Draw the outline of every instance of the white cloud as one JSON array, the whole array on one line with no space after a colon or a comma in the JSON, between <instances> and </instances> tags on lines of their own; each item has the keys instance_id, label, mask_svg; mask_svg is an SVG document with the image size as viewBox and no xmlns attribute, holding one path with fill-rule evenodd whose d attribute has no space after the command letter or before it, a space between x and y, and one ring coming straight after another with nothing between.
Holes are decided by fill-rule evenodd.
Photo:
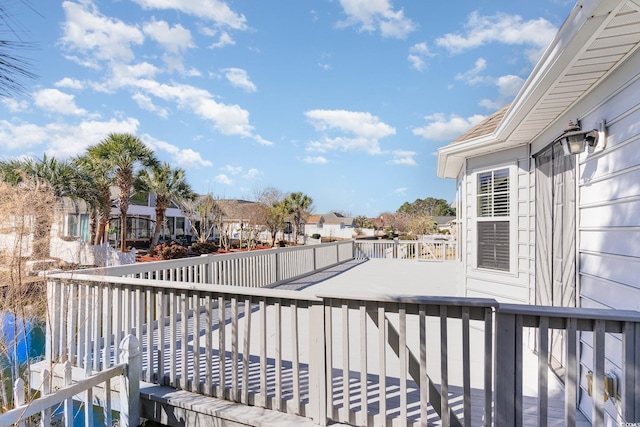
<instances>
[{"instance_id":1,"label":"white cloud","mask_svg":"<svg viewBox=\"0 0 640 427\"><path fill-rule=\"evenodd\" d=\"M252 168L250 168L243 176L243 178L249 180L254 178L260 175L261 173L258 169Z\"/></svg>"},{"instance_id":2,"label":"white cloud","mask_svg":"<svg viewBox=\"0 0 640 427\"><path fill-rule=\"evenodd\" d=\"M409 52L408 59L411 63L411 67L419 71L423 71L427 66L426 59L430 57L434 56L430 51L425 41L414 45L410 47Z\"/></svg>"},{"instance_id":3,"label":"white cloud","mask_svg":"<svg viewBox=\"0 0 640 427\"><path fill-rule=\"evenodd\" d=\"M254 132L254 128L249 123L249 112L237 105L230 105L217 102L208 91L189 85L168 85L151 80L141 79L129 83L138 89L166 101L174 102L181 108L191 111L201 118L212 122L215 129L225 135L236 135L251 138L263 145L271 145L272 143Z\"/></svg>"},{"instance_id":4,"label":"white cloud","mask_svg":"<svg viewBox=\"0 0 640 427\"><path fill-rule=\"evenodd\" d=\"M6 121L0 121L0 149L5 150L12 150L19 149L23 150L36 149L47 154L61 159L76 155L82 154L89 146L97 143L111 133L127 133L136 134L139 122L131 117L124 120L94 121L84 121L76 125L55 123L51 123L41 126L30 124L17 124Z\"/></svg>"},{"instance_id":5,"label":"white cloud","mask_svg":"<svg viewBox=\"0 0 640 427\"><path fill-rule=\"evenodd\" d=\"M331 150L341 150L346 151L351 150L364 151L370 154L377 154L381 153L379 142L380 139L396 133L394 128L380 121L378 117L366 112L355 112L343 110L312 110L305 113L309 121L317 131L325 133L321 140L309 143L308 149L312 151L325 152ZM332 137L326 135L327 132L345 133L351 135Z\"/></svg>"},{"instance_id":6,"label":"white cloud","mask_svg":"<svg viewBox=\"0 0 640 427\"><path fill-rule=\"evenodd\" d=\"M485 76L481 76L480 73L486 69L487 64L485 58L478 58L475 63L473 68L463 73L460 73L455 76L455 79L466 82L468 84L472 85L480 83L484 83L493 80L489 77Z\"/></svg>"},{"instance_id":7,"label":"white cloud","mask_svg":"<svg viewBox=\"0 0 640 427\"><path fill-rule=\"evenodd\" d=\"M225 165L225 167L221 168L223 170L233 175L235 175L239 174L243 172L243 167L239 166Z\"/></svg>"},{"instance_id":8,"label":"white cloud","mask_svg":"<svg viewBox=\"0 0 640 427\"><path fill-rule=\"evenodd\" d=\"M78 107L75 102L74 95L67 94L56 89L44 89L34 93L33 97L35 105L46 111L66 115L82 116L87 114L86 110Z\"/></svg>"},{"instance_id":9,"label":"white cloud","mask_svg":"<svg viewBox=\"0 0 640 427\"><path fill-rule=\"evenodd\" d=\"M29 106L27 100L18 100L14 98L8 98L4 97L0 99L4 105L10 112L15 113L22 112L27 110Z\"/></svg>"},{"instance_id":10,"label":"white cloud","mask_svg":"<svg viewBox=\"0 0 640 427\"><path fill-rule=\"evenodd\" d=\"M239 30L243 30L247 29L246 20L244 16L233 11L226 2L218 0L132 0L137 4L146 9L174 10L206 20L211 21L218 26Z\"/></svg>"},{"instance_id":11,"label":"white cloud","mask_svg":"<svg viewBox=\"0 0 640 427\"><path fill-rule=\"evenodd\" d=\"M204 160L199 153L189 148L183 149L177 146L155 138L148 134L144 134L141 138L144 142L156 151L163 151L171 155L172 160L176 162L181 167L185 169L193 168L208 167L214 166L210 160Z\"/></svg>"},{"instance_id":12,"label":"white cloud","mask_svg":"<svg viewBox=\"0 0 640 427\"><path fill-rule=\"evenodd\" d=\"M172 27L165 21L152 21L143 25L143 31L167 50L171 53L176 54L194 46L190 31L179 24Z\"/></svg>"},{"instance_id":13,"label":"white cloud","mask_svg":"<svg viewBox=\"0 0 640 427\"><path fill-rule=\"evenodd\" d=\"M512 75L506 75L498 78L495 83L498 88L499 92L498 98L494 100L484 99L480 102L480 105L490 110L496 110L502 107L518 93L524 83L524 79L518 76Z\"/></svg>"},{"instance_id":14,"label":"white cloud","mask_svg":"<svg viewBox=\"0 0 640 427\"><path fill-rule=\"evenodd\" d=\"M221 32L217 42L212 43L209 47L214 48L222 48L229 45L235 45L235 42L229 33L222 31L224 32Z\"/></svg>"},{"instance_id":15,"label":"white cloud","mask_svg":"<svg viewBox=\"0 0 640 427\"><path fill-rule=\"evenodd\" d=\"M255 84L250 80L246 71L242 69L238 68L228 68L221 71L225 73L225 78L230 82L232 86L237 87L242 89L246 92L255 92L257 89Z\"/></svg>"},{"instance_id":16,"label":"white cloud","mask_svg":"<svg viewBox=\"0 0 640 427\"><path fill-rule=\"evenodd\" d=\"M76 79L68 78L70 77L66 77L55 83L54 82L54 86L61 88L80 90L84 89L85 85L82 81Z\"/></svg>"},{"instance_id":17,"label":"white cloud","mask_svg":"<svg viewBox=\"0 0 640 427\"><path fill-rule=\"evenodd\" d=\"M139 107L144 110L156 113L160 117L167 120L169 114L167 109L156 106L153 102L151 98L143 94L137 93L132 95L132 99L136 102Z\"/></svg>"},{"instance_id":18,"label":"white cloud","mask_svg":"<svg viewBox=\"0 0 640 427\"><path fill-rule=\"evenodd\" d=\"M403 165L415 166L417 164L414 158L418 153L414 151L396 150L391 152L393 159L389 161L390 164Z\"/></svg>"},{"instance_id":19,"label":"white cloud","mask_svg":"<svg viewBox=\"0 0 640 427\"><path fill-rule=\"evenodd\" d=\"M429 140L440 141L448 141L456 138L483 120L486 116L478 115L474 115L467 118L463 118L456 115L451 115L447 118L444 114L438 113L433 115L425 116L425 120L431 122L422 127L413 129L413 134Z\"/></svg>"},{"instance_id":20,"label":"white cloud","mask_svg":"<svg viewBox=\"0 0 640 427\"><path fill-rule=\"evenodd\" d=\"M117 60L128 62L134 59L134 55L131 46L143 44L144 35L137 27L125 24L121 21L105 17L99 14L91 2L82 4L66 1L62 3L66 16L66 21L63 26L64 34L61 40L64 46L88 55L86 59L77 58L77 62L89 66L96 67L95 59L108 61Z\"/></svg>"},{"instance_id":21,"label":"white cloud","mask_svg":"<svg viewBox=\"0 0 640 427\"><path fill-rule=\"evenodd\" d=\"M208 160L203 159L200 153L188 148L180 150L175 158L179 166L185 169L191 168L208 167L213 166L212 162Z\"/></svg>"},{"instance_id":22,"label":"white cloud","mask_svg":"<svg viewBox=\"0 0 640 427\"><path fill-rule=\"evenodd\" d=\"M396 188L394 191L395 194L400 195L405 195L408 189L407 187L399 187L401 188Z\"/></svg>"},{"instance_id":23,"label":"white cloud","mask_svg":"<svg viewBox=\"0 0 640 427\"><path fill-rule=\"evenodd\" d=\"M328 161L325 157L321 156L308 156L303 159L304 163L317 164L324 164L328 163Z\"/></svg>"},{"instance_id":24,"label":"white cloud","mask_svg":"<svg viewBox=\"0 0 640 427\"><path fill-rule=\"evenodd\" d=\"M223 174L220 174L214 177L214 181L219 183L229 185L233 184L233 180L230 179L227 175Z\"/></svg>"},{"instance_id":25,"label":"white cloud","mask_svg":"<svg viewBox=\"0 0 640 427\"><path fill-rule=\"evenodd\" d=\"M547 20L541 18L525 21L520 16L501 13L491 16L482 16L477 12L473 12L465 25L466 32L462 34L449 33L437 39L436 44L445 48L454 54L495 42L511 45L524 45L534 48L527 53L531 61L551 42L558 29Z\"/></svg>"},{"instance_id":26,"label":"white cloud","mask_svg":"<svg viewBox=\"0 0 640 427\"><path fill-rule=\"evenodd\" d=\"M416 26L409 18L405 17L403 9L396 11L389 0L339 0L347 17L347 19L338 23L338 25L343 27L355 25L359 26L361 31L369 31L367 32L379 31L383 37L404 38L406 35L415 30Z\"/></svg>"}]
</instances>

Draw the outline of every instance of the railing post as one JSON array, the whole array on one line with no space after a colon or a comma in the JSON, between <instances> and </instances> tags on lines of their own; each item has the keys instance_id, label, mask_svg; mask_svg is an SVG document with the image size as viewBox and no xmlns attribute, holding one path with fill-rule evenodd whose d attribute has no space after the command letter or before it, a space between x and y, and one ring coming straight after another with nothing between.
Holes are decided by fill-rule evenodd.
<instances>
[{"instance_id":1,"label":"railing post","mask_svg":"<svg viewBox=\"0 0 640 427\"><path fill-rule=\"evenodd\" d=\"M42 387L41 396L43 397L51 394L51 378L50 371L45 368L41 374ZM51 427L51 407L47 407L41 411L41 420L40 427Z\"/></svg>"},{"instance_id":2,"label":"railing post","mask_svg":"<svg viewBox=\"0 0 640 427\"><path fill-rule=\"evenodd\" d=\"M313 304L309 306L309 371L310 378L309 393L309 398L311 413L311 417L316 425L327 426L327 374L326 360L325 345L326 334L324 317L325 309L324 304Z\"/></svg>"},{"instance_id":3,"label":"railing post","mask_svg":"<svg viewBox=\"0 0 640 427\"><path fill-rule=\"evenodd\" d=\"M640 326L633 322L625 322L622 339L622 382L621 386L622 394L622 421L631 423L640 417L640 381L637 376L640 375L640 354L638 353L640 345Z\"/></svg>"},{"instance_id":4,"label":"railing post","mask_svg":"<svg viewBox=\"0 0 640 427\"><path fill-rule=\"evenodd\" d=\"M140 423L140 386L141 364L141 357L139 341L134 335L130 334L124 338L120 344L120 359L121 363L126 363L127 367L121 378L120 394L120 405L121 411L120 422L120 426L125 427L137 427Z\"/></svg>"},{"instance_id":5,"label":"railing post","mask_svg":"<svg viewBox=\"0 0 640 427\"><path fill-rule=\"evenodd\" d=\"M25 383L22 378L18 378L14 383L13 391L14 399L14 407L21 406L25 404ZM27 423L23 420L18 422L18 427L25 427Z\"/></svg>"},{"instance_id":6,"label":"railing post","mask_svg":"<svg viewBox=\"0 0 640 427\"><path fill-rule=\"evenodd\" d=\"M518 380L516 377L521 371L517 364L518 346L522 345L521 341L516 338L521 335L517 330L516 315L500 313L498 309L496 313L496 318L495 385L495 403L494 401L496 427L511 427L518 426L518 414L516 408L517 393L520 391L517 386Z\"/></svg>"},{"instance_id":7,"label":"railing post","mask_svg":"<svg viewBox=\"0 0 640 427\"><path fill-rule=\"evenodd\" d=\"M73 411L73 398L71 397L64 401L64 411L65 425L69 426L73 425L74 414ZM64 387L72 385L72 367L71 362L67 360L63 365L64 379Z\"/></svg>"}]
</instances>

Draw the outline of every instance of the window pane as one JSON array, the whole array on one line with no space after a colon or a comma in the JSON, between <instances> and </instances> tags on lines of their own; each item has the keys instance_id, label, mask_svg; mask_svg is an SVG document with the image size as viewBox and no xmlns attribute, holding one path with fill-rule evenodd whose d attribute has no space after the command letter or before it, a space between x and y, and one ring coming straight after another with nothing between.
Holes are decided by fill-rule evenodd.
<instances>
[{"instance_id":1,"label":"window pane","mask_svg":"<svg viewBox=\"0 0 640 427\"><path fill-rule=\"evenodd\" d=\"M501 169L495 171L487 172L478 174L477 203L478 209L477 213L479 217L508 216L510 214L509 207L509 169Z\"/></svg>"},{"instance_id":2,"label":"window pane","mask_svg":"<svg viewBox=\"0 0 640 427\"><path fill-rule=\"evenodd\" d=\"M478 222L478 267L507 271L510 269L509 229L509 221L488 221L486 222Z\"/></svg>"}]
</instances>

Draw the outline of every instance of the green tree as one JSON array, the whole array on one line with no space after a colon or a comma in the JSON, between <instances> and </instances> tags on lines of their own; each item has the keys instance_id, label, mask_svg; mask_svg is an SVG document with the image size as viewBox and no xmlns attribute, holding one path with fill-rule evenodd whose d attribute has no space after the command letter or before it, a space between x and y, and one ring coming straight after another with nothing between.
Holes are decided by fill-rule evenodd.
<instances>
[{"instance_id":1,"label":"green tree","mask_svg":"<svg viewBox=\"0 0 640 427\"><path fill-rule=\"evenodd\" d=\"M92 192L92 196L85 199L91 209L90 230L90 242L95 245L103 244L106 240L106 235L109 224L109 218L111 206L111 186L112 180L110 176L110 167L107 162L95 157L92 153L88 152L83 155L77 157L73 160L76 166L86 175L89 185L88 192Z\"/></svg>"},{"instance_id":2,"label":"green tree","mask_svg":"<svg viewBox=\"0 0 640 427\"><path fill-rule=\"evenodd\" d=\"M411 215L438 216L451 216L455 215L455 211L445 199L437 199L432 197L428 197L424 199L416 199L413 203L406 202L396 211L399 213L403 213Z\"/></svg>"},{"instance_id":3,"label":"green tree","mask_svg":"<svg viewBox=\"0 0 640 427\"><path fill-rule=\"evenodd\" d=\"M126 219L134 182L134 175L137 169L144 167L150 167L158 165L158 161L155 156L153 150L145 145L138 137L127 133L112 133L99 143L89 148L88 154L106 162L109 167L110 173L118 190L118 204L120 212L120 246L122 252L126 250Z\"/></svg>"},{"instance_id":4,"label":"green tree","mask_svg":"<svg viewBox=\"0 0 640 427\"><path fill-rule=\"evenodd\" d=\"M155 215L156 225L151 243L151 246L155 246L158 242L161 229L160 225L164 223L166 211L170 204L179 200L191 200L195 198L195 194L186 179L186 174L184 170L180 168L173 168L167 162L160 165L154 165L147 169L140 170L135 182L135 186L137 190L150 192L156 195L155 206Z\"/></svg>"},{"instance_id":5,"label":"green tree","mask_svg":"<svg viewBox=\"0 0 640 427\"><path fill-rule=\"evenodd\" d=\"M294 223L294 241L297 241L297 237L300 232L301 223L305 219L312 207L313 199L301 192L295 192L289 194L284 200L285 206L289 214L293 217Z\"/></svg>"},{"instance_id":6,"label":"green tree","mask_svg":"<svg viewBox=\"0 0 640 427\"><path fill-rule=\"evenodd\" d=\"M284 201L284 196L280 190L272 187L260 191L256 196L256 201L264 207L263 210L264 217L263 221L271 236L271 245L274 246L276 237L279 231L283 231L286 226L286 222L289 215L288 207Z\"/></svg>"}]
</instances>

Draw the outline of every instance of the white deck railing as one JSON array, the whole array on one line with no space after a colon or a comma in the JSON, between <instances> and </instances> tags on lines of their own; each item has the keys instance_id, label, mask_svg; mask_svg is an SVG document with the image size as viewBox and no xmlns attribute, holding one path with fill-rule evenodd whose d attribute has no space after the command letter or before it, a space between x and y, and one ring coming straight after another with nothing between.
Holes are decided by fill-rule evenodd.
<instances>
[{"instance_id":1,"label":"white deck railing","mask_svg":"<svg viewBox=\"0 0 640 427\"><path fill-rule=\"evenodd\" d=\"M25 381L19 378L13 388L15 407L0 415L0 426L16 425L22 427L33 424L28 418L40 414L40 426L47 427L53 424L60 426L71 427L75 425L76 414L73 405L74 399L84 401L84 426L102 425L111 427L113 423L112 414L112 399L111 380L119 376L119 418L118 425L124 427L137 427L140 422L140 362L139 343L135 336L129 335L120 344L122 362L96 373L89 372L87 377L74 383L72 377L72 365L68 360L63 364L62 377L58 379L61 384L55 384L56 380L54 373L45 368L41 373L40 384L40 397L28 402L25 401ZM104 408L104 423L98 424L93 411L94 398L93 388L102 385L103 395L100 400Z\"/></svg>"},{"instance_id":2,"label":"white deck railing","mask_svg":"<svg viewBox=\"0 0 640 427\"><path fill-rule=\"evenodd\" d=\"M456 259L456 241L445 239L432 239L419 241L405 240L398 241L392 240L355 240L354 254L355 258L378 259L404 259L422 261L452 261Z\"/></svg>"},{"instance_id":3,"label":"white deck railing","mask_svg":"<svg viewBox=\"0 0 640 427\"><path fill-rule=\"evenodd\" d=\"M442 421L442 425L521 425L525 413L539 418L539 425L547 425L549 396L547 376L548 334L555 329L568 331L563 350L567 351L565 425L575 425L577 404L592 406L594 425L602 425L606 410L602 397L606 358L619 357L621 387L614 398L622 420L631 422L639 417L640 314L635 312L501 305L493 300L437 297L368 298L362 295L310 295L302 292L161 281L135 278L62 273L48 278L49 318L48 361L68 360L80 367L98 372L122 361L113 345L128 333L137 336L141 344L142 380L206 395L309 417L321 425L331 421L369 425L415 425ZM523 404L523 328L529 328L537 334L540 358L537 367L540 383L535 408ZM583 341L593 334L593 365L577 363L578 332ZM595 397L593 403L585 396L584 370L593 370Z\"/></svg>"},{"instance_id":4,"label":"white deck railing","mask_svg":"<svg viewBox=\"0 0 640 427\"><path fill-rule=\"evenodd\" d=\"M158 262L149 262L103 268L83 270L81 274L94 274L166 281L178 281L187 283L228 285L257 288L274 286L280 283L315 272L352 259L354 252L354 241L346 241L320 245L280 248L223 254L215 254Z\"/></svg>"}]
</instances>

